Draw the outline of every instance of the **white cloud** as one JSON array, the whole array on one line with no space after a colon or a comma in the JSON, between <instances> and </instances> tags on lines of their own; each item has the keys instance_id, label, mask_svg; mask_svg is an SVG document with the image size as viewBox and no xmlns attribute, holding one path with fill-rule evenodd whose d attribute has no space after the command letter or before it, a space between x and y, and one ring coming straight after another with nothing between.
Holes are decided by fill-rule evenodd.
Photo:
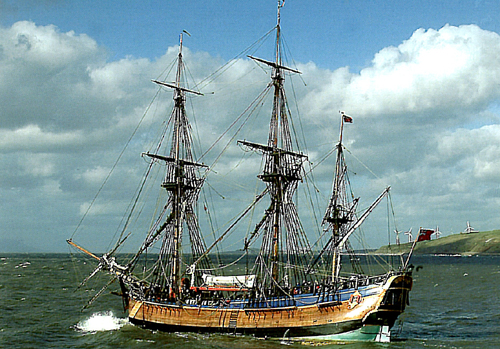
<instances>
[{"instance_id":1,"label":"white cloud","mask_svg":"<svg viewBox=\"0 0 500 349\"><path fill-rule=\"evenodd\" d=\"M447 25L439 30L417 30L412 37L397 47L389 47L382 50L375 55L372 66L362 70L358 76L354 76L347 88L346 105L362 116L373 116L383 114L418 113L447 110L454 112L462 108L471 109L489 103L500 94L500 63L496 57L500 49L500 35L485 31L474 25L467 25L456 27Z\"/></svg>"},{"instance_id":2,"label":"white cloud","mask_svg":"<svg viewBox=\"0 0 500 349\"><path fill-rule=\"evenodd\" d=\"M121 214L126 207L120 203L112 202L105 203L101 204L98 204L90 202L85 202L80 205L79 212L80 215L83 216L86 214L90 216L97 216L116 215Z\"/></svg>"},{"instance_id":3,"label":"white cloud","mask_svg":"<svg viewBox=\"0 0 500 349\"><path fill-rule=\"evenodd\" d=\"M18 161L21 174L34 177L43 178L49 178L56 173L56 165L54 161L56 157L51 154L29 153L24 153L18 156Z\"/></svg>"},{"instance_id":4,"label":"white cloud","mask_svg":"<svg viewBox=\"0 0 500 349\"><path fill-rule=\"evenodd\" d=\"M48 131L43 131L38 125L28 124L28 125L12 130L4 129L0 129L0 149L2 152L15 151L28 151L32 152L53 151L63 151L65 147L73 147L83 142L83 138L81 132L63 132L59 133Z\"/></svg>"},{"instance_id":5,"label":"white cloud","mask_svg":"<svg viewBox=\"0 0 500 349\"><path fill-rule=\"evenodd\" d=\"M81 176L82 179L91 184L96 185L103 183L110 172L110 168L104 168L100 166L91 169L87 169Z\"/></svg>"},{"instance_id":6,"label":"white cloud","mask_svg":"<svg viewBox=\"0 0 500 349\"><path fill-rule=\"evenodd\" d=\"M463 171L470 170L474 180L487 181L490 183L496 183L500 174L500 164L497 160L500 155L500 125L488 125L480 128L471 130L463 129L459 129L454 132L443 137L438 143L438 151L437 158L445 164L459 163L463 167Z\"/></svg>"},{"instance_id":7,"label":"white cloud","mask_svg":"<svg viewBox=\"0 0 500 349\"><path fill-rule=\"evenodd\" d=\"M294 114L294 131L306 136L311 161L316 163L337 143L339 110L345 111L355 119L345 130L345 143L356 159L348 154L352 181L362 187L357 194L375 197L384 186L391 184L399 220L403 226L439 226L444 231L459 231L467 220L474 221L475 229L495 229L500 227L496 213L500 196L497 180L500 176L500 134L498 105L500 98L500 36L473 25L456 27L448 25L440 29L417 30L410 38L396 47L387 47L376 53L371 65L357 74L344 67L331 71L318 68L313 62L297 65L306 84L295 76L286 76L287 83L294 81L294 90L288 90L289 108L295 113L293 95L297 95L302 121ZM0 239L14 233L29 234L34 244L50 249L54 242L38 233L42 230L50 231L56 223L60 231L72 232L134 131L134 135L101 195L102 200L94 203L87 229L94 231L114 231L120 215L126 207L146 166L140 155L159 134L161 120L168 118L171 101L171 92L160 93L166 100L149 109L149 103L157 88L149 79L158 78L176 56L178 48L172 47L156 60L129 57L116 61L108 61L106 50L85 34L61 33L56 26L38 26L31 22L19 22L8 28L0 28L0 195L12 203L0 221L12 220L6 226L19 232L0 230ZM202 83L200 87L205 97L188 97L187 111L193 125L198 156L238 117L269 81L269 76L254 61L239 59L214 84ZM259 103L238 137L230 137L243 122L242 118L203 161L209 165L225 145L230 145L208 179L216 191L214 202L221 226L254 198L260 158L243 153L236 143L239 138L266 143L270 103ZM202 52L194 52L185 47L184 57L194 81L200 81L221 66L221 59ZM329 158L315 174L319 188L327 198L331 185L333 159ZM32 219L41 222L35 228L14 213L28 211ZM150 110L139 129L135 128L146 110ZM248 194L248 202L243 202L241 190ZM218 201L219 194L227 198Z\"/></svg>"},{"instance_id":8,"label":"white cloud","mask_svg":"<svg viewBox=\"0 0 500 349\"><path fill-rule=\"evenodd\" d=\"M16 22L11 28L0 30L0 38L2 45L3 60L7 63L15 65L22 65L26 63L43 66L49 71L56 69L62 69L69 64L81 61L84 56L87 60L96 54L100 49L95 41L84 34L77 35L72 31L65 33L60 33L56 27L52 25L46 26L36 26L35 23L27 21Z\"/></svg>"}]
</instances>

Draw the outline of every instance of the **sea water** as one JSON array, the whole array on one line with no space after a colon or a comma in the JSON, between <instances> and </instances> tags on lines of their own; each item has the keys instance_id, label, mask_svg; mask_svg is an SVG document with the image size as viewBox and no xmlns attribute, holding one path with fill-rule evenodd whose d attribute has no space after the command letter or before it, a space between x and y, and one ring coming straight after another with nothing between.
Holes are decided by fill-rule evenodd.
<instances>
[{"instance_id":1,"label":"sea water","mask_svg":"<svg viewBox=\"0 0 500 349\"><path fill-rule=\"evenodd\" d=\"M218 335L205 335L193 333L166 333L152 331L131 325L127 320L122 307L121 298L109 292L118 288L115 282L92 305L82 311L89 300L111 279L102 272L86 285L78 288L79 283L92 271L93 265L82 258L66 255L0 254L0 348L195 348L260 348L303 348L311 344L257 339L250 336ZM410 304L393 330L395 337L391 343L321 343L323 348L500 348L500 257L415 256L412 261L415 266L413 290L410 294Z\"/></svg>"}]
</instances>

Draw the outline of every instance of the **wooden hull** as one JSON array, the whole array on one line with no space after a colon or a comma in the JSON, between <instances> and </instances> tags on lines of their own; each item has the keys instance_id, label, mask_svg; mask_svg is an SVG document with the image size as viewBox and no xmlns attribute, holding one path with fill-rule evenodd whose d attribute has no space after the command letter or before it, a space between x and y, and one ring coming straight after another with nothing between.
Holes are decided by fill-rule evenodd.
<instances>
[{"instance_id":1,"label":"wooden hull","mask_svg":"<svg viewBox=\"0 0 500 349\"><path fill-rule=\"evenodd\" d=\"M151 301L138 300L131 296L128 301L129 318L132 323L149 328L167 331L192 332L218 332L251 334L262 337L291 338L325 338L335 334L351 332L366 326L391 328L399 314L403 312L408 300L408 296L412 283L411 277L406 275L392 276L384 283L351 289L343 290L337 300L326 301L318 295L308 294L295 296L294 305L281 304L280 306L258 307L246 301L230 301L217 306L209 305L169 304Z\"/></svg>"}]
</instances>

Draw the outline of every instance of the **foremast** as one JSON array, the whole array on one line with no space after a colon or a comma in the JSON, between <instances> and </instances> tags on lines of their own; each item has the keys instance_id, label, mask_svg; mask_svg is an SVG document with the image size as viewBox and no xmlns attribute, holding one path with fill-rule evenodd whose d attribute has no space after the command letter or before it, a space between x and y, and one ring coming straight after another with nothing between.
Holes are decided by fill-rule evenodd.
<instances>
[{"instance_id":1,"label":"foremast","mask_svg":"<svg viewBox=\"0 0 500 349\"><path fill-rule=\"evenodd\" d=\"M112 275L111 281L106 285L89 301L88 306L117 278L120 283L124 302L128 303L129 297L139 300L150 298L160 299L164 301L177 302L181 301L191 285L203 283L201 273L205 270L213 270L199 226L195 208L205 178L198 175L198 169L208 167L203 164L197 163L194 159L192 148L191 128L185 109L186 94L202 95L201 93L182 86L184 65L183 60L183 33L180 37L175 80L173 83L156 80L152 81L157 84L174 90L173 97L174 107L158 144L153 152L146 152L141 155L149 157L151 161L127 217L119 240L112 250L99 257L73 242L70 238L68 243L98 261L98 267L79 285L81 286L100 271L105 270ZM148 179L152 172L152 168L159 162L163 162L166 168L165 175L161 184L162 190L166 190L168 197L149 230L145 240L139 250L127 263L119 264L113 256L131 234L123 237ZM192 259L197 261L197 270L183 270L182 265L191 263L182 259L182 242L186 226L190 242ZM170 134L170 149L168 155L161 155L164 140ZM150 259L147 255L150 250L158 257L152 267L148 266ZM142 275L133 272L142 260L145 266ZM191 281L183 276L192 276Z\"/></svg>"},{"instance_id":2,"label":"foremast","mask_svg":"<svg viewBox=\"0 0 500 349\"><path fill-rule=\"evenodd\" d=\"M274 88L273 103L267 145L244 141L238 143L263 153L264 167L263 172L257 177L266 184L270 199L270 205L245 244L246 249L257 235L263 237L254 272L257 276L257 297L268 297L290 294L290 287L293 282L301 282L308 278L302 266L306 264L311 252L309 244L300 222L293 198L298 183L301 179L302 164L308 158L304 154L294 151L290 127L290 119L284 87L284 71L299 73L301 72L282 65L280 21L280 11L285 1L278 1L275 53L275 58L274 62L250 56L255 61L266 64L272 68L271 83L268 88Z\"/></svg>"}]
</instances>

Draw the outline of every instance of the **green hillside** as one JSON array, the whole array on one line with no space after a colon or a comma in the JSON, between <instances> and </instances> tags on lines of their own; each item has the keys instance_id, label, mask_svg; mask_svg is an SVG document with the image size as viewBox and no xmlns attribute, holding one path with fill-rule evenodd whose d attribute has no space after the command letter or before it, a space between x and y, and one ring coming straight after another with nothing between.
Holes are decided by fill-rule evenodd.
<instances>
[{"instance_id":1,"label":"green hillside","mask_svg":"<svg viewBox=\"0 0 500 349\"><path fill-rule=\"evenodd\" d=\"M456 234L429 241L418 242L414 252L416 254L460 254L464 255L475 254L500 254L500 230L492 230L494 231L481 232L466 234ZM394 245L382 247L375 252L381 254L407 252L411 246L410 242L398 246Z\"/></svg>"}]
</instances>

